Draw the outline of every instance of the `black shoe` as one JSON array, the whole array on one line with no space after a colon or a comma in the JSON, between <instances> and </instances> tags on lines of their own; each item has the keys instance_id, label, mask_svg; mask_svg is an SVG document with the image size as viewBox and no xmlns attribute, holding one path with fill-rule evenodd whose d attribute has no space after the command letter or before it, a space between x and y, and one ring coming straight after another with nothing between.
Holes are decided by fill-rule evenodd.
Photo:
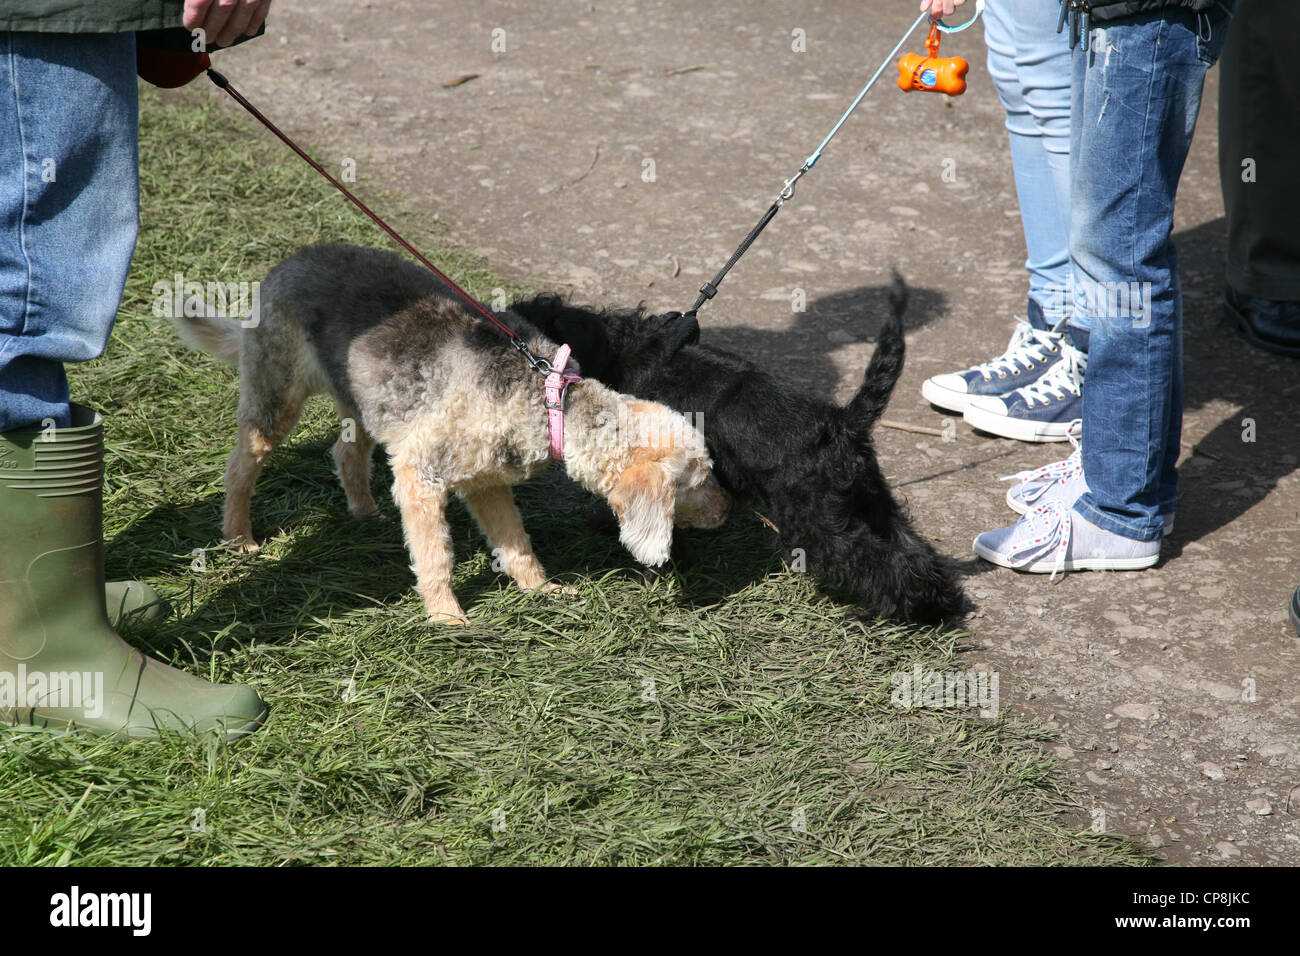
<instances>
[{"instance_id":1,"label":"black shoe","mask_svg":"<svg viewBox=\"0 0 1300 956\"><path fill-rule=\"evenodd\" d=\"M1298 635L1300 635L1300 587L1297 587L1292 596L1289 609L1291 622Z\"/></svg>"},{"instance_id":2,"label":"black shoe","mask_svg":"<svg viewBox=\"0 0 1300 956\"><path fill-rule=\"evenodd\" d=\"M1229 286L1225 288L1225 316L1239 328L1253 345L1272 352L1292 357L1300 357L1300 301L1276 301L1243 295Z\"/></svg>"}]
</instances>

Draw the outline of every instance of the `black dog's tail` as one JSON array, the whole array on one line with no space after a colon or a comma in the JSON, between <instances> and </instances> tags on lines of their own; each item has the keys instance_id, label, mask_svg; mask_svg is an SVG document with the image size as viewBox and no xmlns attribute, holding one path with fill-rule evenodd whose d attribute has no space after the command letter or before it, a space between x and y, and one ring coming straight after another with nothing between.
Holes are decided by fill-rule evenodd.
<instances>
[{"instance_id":1,"label":"black dog's tail","mask_svg":"<svg viewBox=\"0 0 1300 956\"><path fill-rule=\"evenodd\" d=\"M901 276L895 270L889 295L891 316L884 324L877 339L876 348L865 373L862 387L844 409L845 417L858 435L867 436L884 410L903 368L905 355L903 328L903 316L908 302L908 289Z\"/></svg>"}]
</instances>

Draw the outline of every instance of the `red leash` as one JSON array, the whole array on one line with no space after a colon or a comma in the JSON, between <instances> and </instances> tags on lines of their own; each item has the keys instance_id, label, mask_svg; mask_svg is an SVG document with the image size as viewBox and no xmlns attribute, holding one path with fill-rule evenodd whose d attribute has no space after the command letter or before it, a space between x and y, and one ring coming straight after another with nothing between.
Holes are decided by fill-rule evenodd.
<instances>
[{"instance_id":1,"label":"red leash","mask_svg":"<svg viewBox=\"0 0 1300 956\"><path fill-rule=\"evenodd\" d=\"M301 148L236 90L225 76L209 67L206 72L214 84L226 92L238 103L337 189L402 247L435 275L472 308L492 323L527 357L534 368L545 373L551 371L549 363L532 355L520 337L441 271Z\"/></svg>"}]
</instances>

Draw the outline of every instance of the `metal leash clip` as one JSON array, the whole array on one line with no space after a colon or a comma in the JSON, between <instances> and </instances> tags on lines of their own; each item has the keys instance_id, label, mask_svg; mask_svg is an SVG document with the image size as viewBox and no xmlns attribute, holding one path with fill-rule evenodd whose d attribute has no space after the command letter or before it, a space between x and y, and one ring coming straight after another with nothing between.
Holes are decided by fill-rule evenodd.
<instances>
[{"instance_id":1,"label":"metal leash clip","mask_svg":"<svg viewBox=\"0 0 1300 956\"><path fill-rule=\"evenodd\" d=\"M517 337L509 340L514 347L523 355L528 363L534 370L543 375L547 375L555 370L549 361L533 354L522 337Z\"/></svg>"},{"instance_id":2,"label":"metal leash clip","mask_svg":"<svg viewBox=\"0 0 1300 956\"><path fill-rule=\"evenodd\" d=\"M775 201L779 207L786 201L794 197L795 191L795 183L811 168L806 164L797 171L795 175L784 181L784 187Z\"/></svg>"}]
</instances>

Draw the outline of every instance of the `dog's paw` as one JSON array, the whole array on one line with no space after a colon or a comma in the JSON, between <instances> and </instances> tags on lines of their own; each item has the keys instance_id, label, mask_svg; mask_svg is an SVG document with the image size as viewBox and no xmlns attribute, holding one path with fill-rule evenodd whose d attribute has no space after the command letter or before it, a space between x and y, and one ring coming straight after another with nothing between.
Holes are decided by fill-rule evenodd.
<instances>
[{"instance_id":1,"label":"dog's paw","mask_svg":"<svg viewBox=\"0 0 1300 956\"><path fill-rule=\"evenodd\" d=\"M538 589L542 594L557 594L567 596L576 596L580 593L577 588L552 582L547 582Z\"/></svg>"},{"instance_id":2,"label":"dog's paw","mask_svg":"<svg viewBox=\"0 0 1300 956\"><path fill-rule=\"evenodd\" d=\"M259 552L262 546L255 540L249 537L242 536L228 541L235 553L244 554L253 554Z\"/></svg>"},{"instance_id":3,"label":"dog's paw","mask_svg":"<svg viewBox=\"0 0 1300 956\"><path fill-rule=\"evenodd\" d=\"M457 605L448 607L434 608L426 608L427 618L432 625L441 625L458 627L467 625L468 621L464 611Z\"/></svg>"}]
</instances>

